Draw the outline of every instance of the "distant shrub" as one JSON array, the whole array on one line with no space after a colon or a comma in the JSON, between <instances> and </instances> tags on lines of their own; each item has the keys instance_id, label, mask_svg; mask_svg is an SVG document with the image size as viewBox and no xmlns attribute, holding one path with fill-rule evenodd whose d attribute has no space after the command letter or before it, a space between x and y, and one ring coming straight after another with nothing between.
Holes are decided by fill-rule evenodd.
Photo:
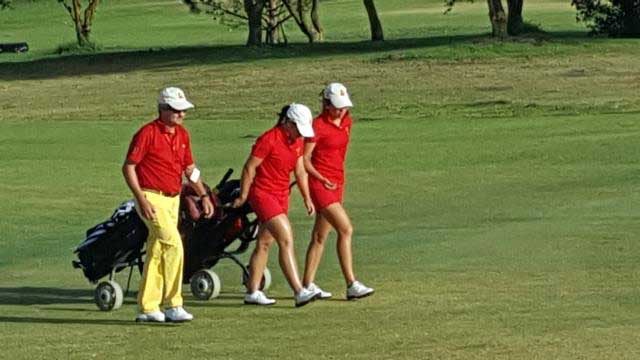
<instances>
[{"instance_id":1,"label":"distant shrub","mask_svg":"<svg viewBox=\"0 0 640 360\"><path fill-rule=\"evenodd\" d=\"M614 37L640 37L640 0L572 0L572 4L577 8L577 20L587 23L587 25L595 34L605 34Z\"/></svg>"}]
</instances>

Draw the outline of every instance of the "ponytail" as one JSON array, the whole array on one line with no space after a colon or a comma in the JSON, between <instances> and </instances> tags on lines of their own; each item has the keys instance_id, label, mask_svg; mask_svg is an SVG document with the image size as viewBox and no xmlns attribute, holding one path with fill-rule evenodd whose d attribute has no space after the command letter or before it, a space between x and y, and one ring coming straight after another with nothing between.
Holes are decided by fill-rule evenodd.
<instances>
[{"instance_id":1,"label":"ponytail","mask_svg":"<svg viewBox=\"0 0 640 360\"><path fill-rule=\"evenodd\" d=\"M278 115L279 117L276 125L278 126L282 125L288 120L287 113L290 107L290 105L287 105L283 107Z\"/></svg>"}]
</instances>

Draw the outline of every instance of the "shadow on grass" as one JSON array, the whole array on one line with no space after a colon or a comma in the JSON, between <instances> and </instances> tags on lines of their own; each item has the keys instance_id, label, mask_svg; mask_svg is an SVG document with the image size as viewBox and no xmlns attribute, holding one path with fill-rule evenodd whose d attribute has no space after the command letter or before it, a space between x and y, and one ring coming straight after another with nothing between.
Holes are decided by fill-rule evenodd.
<instances>
[{"instance_id":1,"label":"shadow on grass","mask_svg":"<svg viewBox=\"0 0 640 360\"><path fill-rule=\"evenodd\" d=\"M72 289L41 287L0 287L0 305L38 305L61 304L65 304L94 303L94 291L91 289Z\"/></svg>"},{"instance_id":2,"label":"shadow on grass","mask_svg":"<svg viewBox=\"0 0 640 360\"><path fill-rule=\"evenodd\" d=\"M363 54L399 50L408 50L418 48L427 48L450 45L469 45L501 42L485 34L470 34L472 35L440 36L391 40L380 42L363 41L359 42L331 42L312 44L294 44L284 47L265 47L251 48L239 45L229 46L201 46L166 48L154 48L146 50L139 50L104 53L68 55L23 62L0 63L0 80L46 79L73 76L125 73L140 70L155 70L160 71L177 67L197 65L247 62L266 59L303 58L312 59L338 55ZM505 41L514 43L523 42L542 43L546 41L561 41L570 42L589 40L585 32L557 32L537 34L510 39Z\"/></svg>"},{"instance_id":3,"label":"shadow on grass","mask_svg":"<svg viewBox=\"0 0 640 360\"><path fill-rule=\"evenodd\" d=\"M180 324L170 323L138 323L132 320L93 319L80 319L58 318L27 317L20 317L0 316L0 323L38 323L42 324L79 325L95 324L96 325L116 325L121 326L125 325L132 326L180 326Z\"/></svg>"}]
</instances>

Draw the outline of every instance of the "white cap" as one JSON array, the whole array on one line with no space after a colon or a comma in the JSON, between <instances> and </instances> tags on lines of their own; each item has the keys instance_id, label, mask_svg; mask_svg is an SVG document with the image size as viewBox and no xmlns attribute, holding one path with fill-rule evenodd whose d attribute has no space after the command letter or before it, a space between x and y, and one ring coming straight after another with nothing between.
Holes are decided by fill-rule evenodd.
<instances>
[{"instance_id":1,"label":"white cap","mask_svg":"<svg viewBox=\"0 0 640 360\"><path fill-rule=\"evenodd\" d=\"M161 91L158 100L158 104L165 104L176 110L186 110L194 107L194 105L187 100L184 93L180 88L174 87L167 87Z\"/></svg>"},{"instance_id":2,"label":"white cap","mask_svg":"<svg viewBox=\"0 0 640 360\"><path fill-rule=\"evenodd\" d=\"M312 125L312 115L311 110L306 106L301 104L293 103L289 105L289 108L286 113L287 118L294 122L298 130L303 137L313 137L314 133Z\"/></svg>"},{"instance_id":3,"label":"white cap","mask_svg":"<svg viewBox=\"0 0 640 360\"><path fill-rule=\"evenodd\" d=\"M353 105L349 97L347 90L345 86L339 83L330 83L324 90L323 95L324 99L328 99L334 107L339 109L347 107L352 107Z\"/></svg>"}]
</instances>

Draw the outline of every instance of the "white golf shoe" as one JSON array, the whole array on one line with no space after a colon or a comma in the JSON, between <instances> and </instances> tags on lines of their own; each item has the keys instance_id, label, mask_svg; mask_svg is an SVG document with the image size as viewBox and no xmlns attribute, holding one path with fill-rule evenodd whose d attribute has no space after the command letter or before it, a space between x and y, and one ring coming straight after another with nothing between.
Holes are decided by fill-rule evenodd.
<instances>
[{"instance_id":1,"label":"white golf shoe","mask_svg":"<svg viewBox=\"0 0 640 360\"><path fill-rule=\"evenodd\" d=\"M159 311L153 311L155 312L146 313L142 313L137 315L135 321L138 322L165 322L165 314Z\"/></svg>"},{"instance_id":2,"label":"white golf shoe","mask_svg":"<svg viewBox=\"0 0 640 360\"><path fill-rule=\"evenodd\" d=\"M307 287L307 289L315 293L319 294L317 298L320 299L328 299L332 297L332 293L324 291L314 283L310 283Z\"/></svg>"},{"instance_id":3,"label":"white golf shoe","mask_svg":"<svg viewBox=\"0 0 640 360\"><path fill-rule=\"evenodd\" d=\"M166 321L173 322L185 322L193 320L193 315L189 313L181 306L176 306L178 307L173 307L166 310L165 313Z\"/></svg>"},{"instance_id":4,"label":"white golf shoe","mask_svg":"<svg viewBox=\"0 0 640 360\"><path fill-rule=\"evenodd\" d=\"M350 300L366 297L374 293L374 289L367 287L359 281L354 281L347 289L347 299Z\"/></svg>"},{"instance_id":5,"label":"white golf shoe","mask_svg":"<svg viewBox=\"0 0 640 360\"><path fill-rule=\"evenodd\" d=\"M244 299L244 303L250 305L272 305L276 303L275 299L268 298L263 292L258 290L250 294L246 294Z\"/></svg>"},{"instance_id":6,"label":"white golf shoe","mask_svg":"<svg viewBox=\"0 0 640 360\"><path fill-rule=\"evenodd\" d=\"M305 305L312 301L314 301L321 294L317 291L312 291L308 289L303 287L298 293L296 293L294 297L295 301L295 305L296 307L300 307Z\"/></svg>"}]
</instances>

